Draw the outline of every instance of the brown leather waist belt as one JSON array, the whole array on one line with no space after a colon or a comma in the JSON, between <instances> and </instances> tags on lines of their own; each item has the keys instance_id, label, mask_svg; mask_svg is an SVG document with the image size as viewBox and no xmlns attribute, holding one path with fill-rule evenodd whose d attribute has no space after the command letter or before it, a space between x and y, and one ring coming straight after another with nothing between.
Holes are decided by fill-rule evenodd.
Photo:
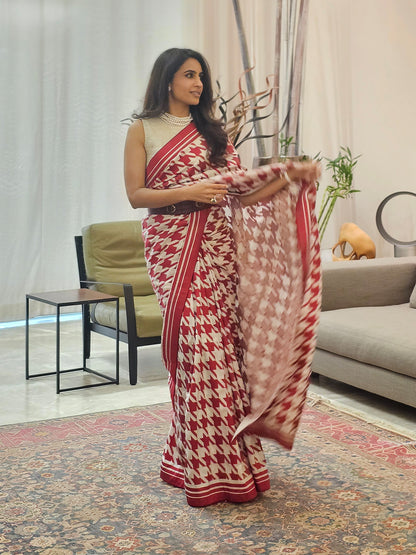
<instances>
[{"instance_id":1,"label":"brown leather waist belt","mask_svg":"<svg viewBox=\"0 0 416 555\"><path fill-rule=\"evenodd\" d=\"M162 207L156 208L148 208L149 215L157 214L168 215L179 215L188 214L192 212L199 211L211 207L211 205L209 204L191 201L184 201L178 203Z\"/></svg>"}]
</instances>

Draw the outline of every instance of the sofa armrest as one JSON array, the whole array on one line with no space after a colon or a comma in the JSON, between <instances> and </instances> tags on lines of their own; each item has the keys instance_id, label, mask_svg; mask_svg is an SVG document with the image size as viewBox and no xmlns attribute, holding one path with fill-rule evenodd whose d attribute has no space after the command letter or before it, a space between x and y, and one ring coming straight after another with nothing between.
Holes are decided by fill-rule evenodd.
<instances>
[{"instance_id":1,"label":"sofa armrest","mask_svg":"<svg viewBox=\"0 0 416 555\"><path fill-rule=\"evenodd\" d=\"M322 311L344 308L364 306L379 306L409 303L410 296L416 281L416 257L404 257L402 258L383 258L354 261L347 261L327 262L322 264Z\"/></svg>"}]
</instances>

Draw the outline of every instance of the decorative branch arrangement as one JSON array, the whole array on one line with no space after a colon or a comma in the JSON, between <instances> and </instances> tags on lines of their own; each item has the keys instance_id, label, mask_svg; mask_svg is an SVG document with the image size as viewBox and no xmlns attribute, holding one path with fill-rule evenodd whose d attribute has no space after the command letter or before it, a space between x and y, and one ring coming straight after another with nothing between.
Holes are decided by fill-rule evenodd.
<instances>
[{"instance_id":1,"label":"decorative branch arrangement","mask_svg":"<svg viewBox=\"0 0 416 555\"><path fill-rule=\"evenodd\" d=\"M249 139L255 139L259 157L268 162L283 160L287 158L307 158L302 152L299 129L307 24L309 8L309 0L276 0L276 24L273 85L270 78L266 79L267 88L257 94L254 90L252 72L242 20L239 0L233 0L233 4L238 31L248 94L243 91L240 77L239 90L232 98L226 100L219 94L220 103L219 107L228 132L236 148ZM360 190L352 188L353 172L359 156L353 157L349 147L341 147L337 157L333 159L325 158L327 162L326 169L331 170L332 184L325 189L318 216L320 239L322 239L338 198L347 198ZM265 135L261 130L261 120L273 116L273 134ZM227 111L229 103L239 95L239 102L233 111L233 116L227 121ZM264 138L272 138L272 148L271 157L265 156ZM272 104L272 109L265 116L259 112ZM321 160L319 153L314 159ZM246 117L251 110L252 117Z\"/></svg>"},{"instance_id":2,"label":"decorative branch arrangement","mask_svg":"<svg viewBox=\"0 0 416 555\"><path fill-rule=\"evenodd\" d=\"M233 0L234 9L247 85L248 94L245 98L253 112L253 116L250 121L254 134L247 135L244 140L255 138L259 157L266 158L266 153L263 138L272 137L272 160L277 160L280 156L280 136L282 132L285 137L294 137L285 156L300 155L299 118L301 102L301 95L309 0L276 0L275 62L272 91L273 95L273 109L268 116L258 117L256 113L259 107L257 103L259 94L255 93L251 71L252 67L249 60L247 44L240 9L239 0ZM273 115L273 133L265 136L261 128L261 119ZM244 105L245 114L248 111Z\"/></svg>"},{"instance_id":3,"label":"decorative branch arrangement","mask_svg":"<svg viewBox=\"0 0 416 555\"><path fill-rule=\"evenodd\" d=\"M266 82L267 88L260 92L247 95L243 88L241 83L242 77L239 78L239 90L230 99L225 99L221 94L221 87L219 81L216 82L218 90L217 97L218 103L218 107L228 135L236 148L240 146L246 141L250 139L261 140L272 137L272 135L263 134L261 130L261 121L269 117L273 113L270 111L264 115L260 112L271 105L273 98L273 89L267 77ZM228 113L231 103L238 97L238 102L232 110L232 115L229 119ZM249 68L244 74L251 72L253 68ZM251 117L248 117L249 112L252 112Z\"/></svg>"},{"instance_id":4,"label":"decorative branch arrangement","mask_svg":"<svg viewBox=\"0 0 416 555\"><path fill-rule=\"evenodd\" d=\"M250 102L254 112L255 108L254 98L256 97L251 69L252 69L249 59L246 37L243 25L239 0L233 0L233 6L240 42L240 46L242 57L243 65L245 72L248 93L249 93ZM255 131L255 135L259 157L265 157L266 153L260 121L253 116L253 130Z\"/></svg>"},{"instance_id":5,"label":"decorative branch arrangement","mask_svg":"<svg viewBox=\"0 0 416 555\"><path fill-rule=\"evenodd\" d=\"M301 95L306 37L308 9L309 7L309 0L300 0L299 6L297 14L291 15L291 19L298 18L297 22L296 41L293 47L294 54L291 66L291 84L288 102L288 108L289 120L287 126L287 131L286 136L296 137L293 145L294 149L289 148L289 154L300 154L299 118L301 102ZM294 34L292 40L295 41Z\"/></svg>"}]
</instances>

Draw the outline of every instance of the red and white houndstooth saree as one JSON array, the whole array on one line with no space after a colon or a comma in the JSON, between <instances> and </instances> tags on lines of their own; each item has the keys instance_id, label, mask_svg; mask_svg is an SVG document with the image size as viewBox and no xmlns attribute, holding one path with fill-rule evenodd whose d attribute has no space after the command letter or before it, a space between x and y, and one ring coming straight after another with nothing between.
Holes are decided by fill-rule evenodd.
<instances>
[{"instance_id":1,"label":"red and white houndstooth saree","mask_svg":"<svg viewBox=\"0 0 416 555\"><path fill-rule=\"evenodd\" d=\"M205 140L191 123L153 156L147 167L146 186L157 189L180 186L202 179L227 182L230 193L223 205L181 215L150 215L142 221L149 273L163 313L162 355L169 374L174 415L162 459L161 476L166 482L185 489L189 505L204 506L220 501L242 502L251 500L270 487L259 435L272 438L291 449L306 395L318 317L320 294L320 271L316 221L314 214L315 188L313 184L291 184L267 202L248 208L240 207L237 195L253 191L279 175L287 167L279 164L248 171L242 170L232 144L227 150L227 168L214 169L208 162Z\"/></svg>"}]
</instances>

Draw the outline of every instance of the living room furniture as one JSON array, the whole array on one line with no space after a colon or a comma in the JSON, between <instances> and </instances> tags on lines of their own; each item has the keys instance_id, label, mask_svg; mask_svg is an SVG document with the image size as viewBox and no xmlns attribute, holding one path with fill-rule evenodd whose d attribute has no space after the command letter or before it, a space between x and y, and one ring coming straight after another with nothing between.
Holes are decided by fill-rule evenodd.
<instances>
[{"instance_id":1,"label":"living room furniture","mask_svg":"<svg viewBox=\"0 0 416 555\"><path fill-rule=\"evenodd\" d=\"M75 237L80 283L81 287L92 288L118 297L120 301L120 340L128 344L129 375L130 385L136 385L138 376L137 349L142 346L160 344L162 328L162 318L158 302L148 275L144 253L144 246L140 221L124 221L95 223L82 228L82 235ZM91 331L111 337L115 337L115 306L110 303L95 306L84 322L84 333L86 338L87 358Z\"/></svg>"},{"instance_id":2,"label":"living room furniture","mask_svg":"<svg viewBox=\"0 0 416 555\"><path fill-rule=\"evenodd\" d=\"M26 379L43 376L52 375L56 375L56 393L58 394L64 391L68 391L119 383L119 301L118 297L92 290L84 289L77 289L75 290L67 290L26 294L25 362ZM62 370L60 363L60 322L61 308L71 306L78 305L82 306L83 322L88 317L89 307L101 303L109 303L113 303L115 307L116 319L115 337L116 341L116 359L115 378L103 374L91 369L86 366L86 361L85 336L83 333L83 366L79 368L74 368ZM47 372L34 374L30 374L29 365L29 340L30 300L36 301L54 306L56 309L56 368L54 372ZM84 371L98 376L105 380L95 383L63 388L61 386L61 374L76 371Z\"/></svg>"},{"instance_id":3,"label":"living room furniture","mask_svg":"<svg viewBox=\"0 0 416 555\"><path fill-rule=\"evenodd\" d=\"M322 309L317 339L317 347L312 364L313 372L411 406L416 408L416 256L397 258L379 258L367 260L323 263Z\"/></svg>"}]
</instances>

